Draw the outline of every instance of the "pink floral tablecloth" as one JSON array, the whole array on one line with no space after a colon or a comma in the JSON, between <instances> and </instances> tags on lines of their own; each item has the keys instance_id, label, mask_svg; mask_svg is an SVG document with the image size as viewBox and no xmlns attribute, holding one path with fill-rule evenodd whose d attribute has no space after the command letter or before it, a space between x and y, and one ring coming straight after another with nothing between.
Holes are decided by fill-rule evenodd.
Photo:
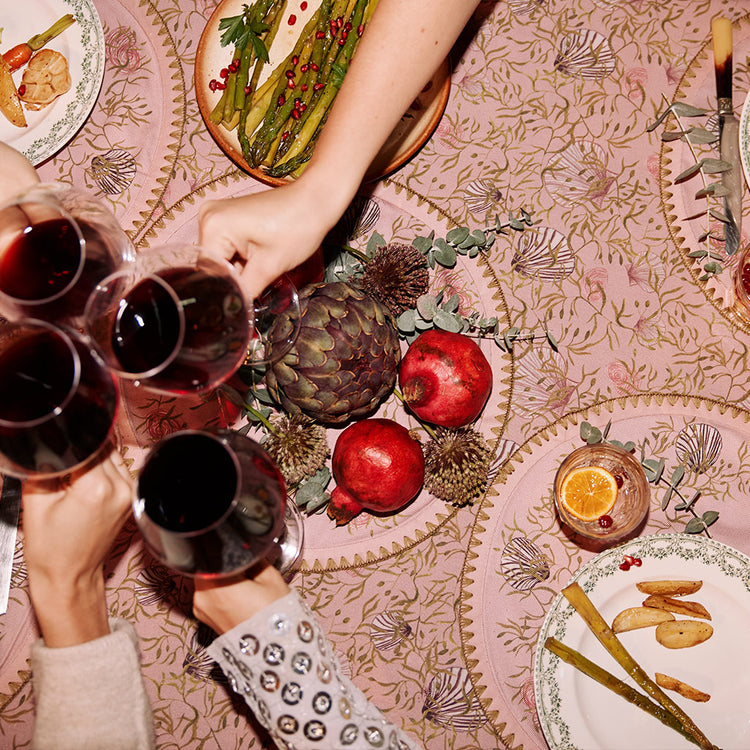
<instances>
[{"instance_id":1,"label":"pink floral tablecloth","mask_svg":"<svg viewBox=\"0 0 750 750\"><path fill-rule=\"evenodd\" d=\"M542 335L515 344L511 354L483 341L495 375L492 397L478 427L495 451L491 485L484 501L458 510L424 492L405 511L385 520L364 515L346 528L335 528L324 514L306 520L307 544L295 584L319 615L348 674L387 714L431 750L547 748L536 718L532 674L536 638L547 606L570 576L594 555L569 541L551 513L550 474L557 458L576 443L581 419L656 440L665 458L674 461L679 432L707 424L724 436L724 452L699 481L715 488L710 503L720 514L711 536L750 554L744 447L749 431L748 329L728 310L724 295L733 261L725 259L724 275L704 283L690 255L702 230L687 220L693 187L674 187L675 165L688 159L681 144L662 145L661 128L647 130L672 99L713 107L710 70L710 19L720 11L734 17L738 47L747 50L750 26L743 4L688 0L501 0L481 3L453 53L452 87L446 110L432 137L412 160L391 176L362 190L366 220L349 228L350 243L362 248L374 232L397 242L459 226L482 228L523 209L531 213L534 226L498 238L490 253L432 273L431 288L458 292L464 312L476 310L524 333L550 332L556 348ZM38 168L42 179L69 181L107 201L138 249L177 238L195 241L200 201L269 189L242 173L211 139L198 111L192 80L197 43L216 0L94 0L105 33L105 79L92 113L75 138ZM205 652L206 634L190 616L190 584L153 563L131 522L116 543L108 568L111 611L134 622L141 639L144 675L154 708L159 749L265 747L253 719L214 672ZM27 653L36 633L18 540L8 612L0 617L0 747L28 747L34 714ZM227 391L197 400L127 392L120 432L134 467L157 439L190 424L244 425ZM688 519L662 512L655 496L647 533L681 531ZM540 566L532 586L520 585L512 564L530 553ZM745 55L737 55L735 104L739 113L750 83ZM410 424L396 400L387 402L380 413Z\"/></svg>"}]
</instances>

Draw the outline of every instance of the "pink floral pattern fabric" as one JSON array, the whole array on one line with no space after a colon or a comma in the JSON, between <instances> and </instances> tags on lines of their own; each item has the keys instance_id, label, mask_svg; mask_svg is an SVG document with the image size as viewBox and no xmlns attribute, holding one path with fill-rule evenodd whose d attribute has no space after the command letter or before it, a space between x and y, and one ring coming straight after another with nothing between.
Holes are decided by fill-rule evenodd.
<instances>
[{"instance_id":1,"label":"pink floral pattern fabric","mask_svg":"<svg viewBox=\"0 0 750 750\"><path fill-rule=\"evenodd\" d=\"M748 328L727 310L726 296L733 260L711 284L702 281L691 256L701 230L690 217L693 186L674 186L674 178L690 158L681 143L661 144L661 128L648 128L673 98L712 108L710 19L719 12L741 14L718 0L649 3L644 0L483 0L453 52L451 97L439 125L424 147L396 173L362 191L370 205L349 233L353 246L364 247L373 232L402 243L458 225L478 229L528 210L534 225L499 236L489 253L433 272L430 289L458 295L462 310L476 310L528 335L506 353L487 340L481 344L495 375L491 399L478 427L495 451L491 487L485 500L457 510L424 492L408 508L389 518L364 515L341 529L320 514L306 520L307 544L295 585L322 623L344 672L389 717L430 750L546 748L536 717L531 668L539 622L553 596L590 554L570 545L549 509L550 460L573 444L579 415L634 423L638 438L675 420L672 400L657 394L687 394L695 399L680 412L681 428L694 424L729 425L727 440L735 449L748 434L743 410L749 408ZM43 179L72 182L106 200L139 249L174 240L195 241L200 201L268 189L239 171L212 140L198 112L192 79L197 43L216 0L95 0L105 33L107 66L100 96L87 122L71 142L38 170ZM144 674L156 721L157 747L193 750L265 746L262 731L218 676L206 649L210 637L190 615L191 584L155 564L130 522L115 546L108 568L111 614L132 621L141 639ZM27 653L36 635L18 539L8 613L0 617L0 745L24 747L30 740L33 712ZM193 425L245 427L235 383L206 398L181 399L128 391L120 432L133 472L150 446L169 433ZM713 536L748 553L748 513L728 489ZM500 625L477 616L478 589L490 591L495 602L515 601ZM736 61L746 59L750 20L735 18ZM655 506L649 532L681 530L685 520L660 516ZM738 112L750 86L746 65L737 65L735 102ZM380 413L414 426L395 398ZM510 563L529 557L532 578L514 578ZM723 468L715 465L712 481L721 484Z\"/></svg>"}]
</instances>

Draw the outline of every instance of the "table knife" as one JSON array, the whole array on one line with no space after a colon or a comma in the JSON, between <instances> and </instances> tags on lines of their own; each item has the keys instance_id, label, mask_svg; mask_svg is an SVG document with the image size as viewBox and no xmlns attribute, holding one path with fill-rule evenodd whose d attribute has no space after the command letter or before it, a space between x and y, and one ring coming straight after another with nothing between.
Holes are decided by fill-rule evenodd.
<instances>
[{"instance_id":1,"label":"table knife","mask_svg":"<svg viewBox=\"0 0 750 750\"><path fill-rule=\"evenodd\" d=\"M720 146L720 158L732 166L722 174L722 183L728 192L724 199L725 214L728 220L725 226L725 252L731 256L738 250L741 235L743 178L741 166L739 146L739 122L733 111L732 96L732 57L733 37L731 20L723 17L717 17L712 20L712 29L716 86L718 102L718 111Z\"/></svg>"},{"instance_id":2,"label":"table knife","mask_svg":"<svg viewBox=\"0 0 750 750\"><path fill-rule=\"evenodd\" d=\"M21 501L21 481L17 478L5 476L2 480L2 491L0 495L0 614L4 614L7 610L12 573L13 562Z\"/></svg>"}]
</instances>

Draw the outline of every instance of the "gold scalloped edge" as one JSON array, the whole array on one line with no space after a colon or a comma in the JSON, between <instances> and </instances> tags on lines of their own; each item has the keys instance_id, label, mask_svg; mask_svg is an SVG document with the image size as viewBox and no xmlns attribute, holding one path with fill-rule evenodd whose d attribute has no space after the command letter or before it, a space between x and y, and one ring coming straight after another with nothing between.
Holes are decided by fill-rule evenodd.
<instances>
[{"instance_id":1,"label":"gold scalloped edge","mask_svg":"<svg viewBox=\"0 0 750 750\"><path fill-rule=\"evenodd\" d=\"M475 637L472 598L467 588L476 582L472 576L478 571L472 562L479 556L475 549L483 543L478 537L487 531L487 523L493 519L487 510L495 506L490 498L499 496L495 485L505 484L511 472L540 445L559 434L561 430L583 421L593 414L600 416L606 411L611 414L617 409L630 405L635 407L667 404L671 406L704 407L709 413L716 410L720 416L729 413L733 418L744 417L744 424L750 423L750 411L740 406L715 399L687 394L655 392L607 399L569 412L541 428L528 438L508 460L493 484L493 492L488 492L478 510L471 533L462 570L459 597L458 618L461 652L476 696L494 731L507 746L507 750L523 750L523 744L512 746L514 735L510 735L507 740L501 735L508 723L499 721L499 711L490 707L491 700L483 696L490 688L485 682L487 668L482 669L479 660L472 656L478 649L468 641Z\"/></svg>"},{"instance_id":2,"label":"gold scalloped edge","mask_svg":"<svg viewBox=\"0 0 750 750\"><path fill-rule=\"evenodd\" d=\"M31 670L22 669L17 672L17 679L8 682L7 688L9 692L5 693L0 693L0 713L9 705L30 682L32 674Z\"/></svg>"},{"instance_id":3,"label":"gold scalloped edge","mask_svg":"<svg viewBox=\"0 0 750 750\"><path fill-rule=\"evenodd\" d=\"M171 159L165 154L164 158L166 162L158 171L163 175L155 180L161 188L154 187L151 191L153 198L146 201L151 210L145 210L138 213L141 218L140 227L136 221L132 222L131 236L136 246L140 246L145 227L149 224L158 208L162 204L178 158L187 126L187 101L188 91L174 40L163 17L149 0L140 0L139 5L146 8L146 17L154 16L153 22L156 27L157 36L166 38L165 51L168 61L168 65L173 71L169 79L176 82L170 90L177 95L172 99L172 120L169 138L173 139L167 146L167 150L173 154Z\"/></svg>"},{"instance_id":4,"label":"gold scalloped edge","mask_svg":"<svg viewBox=\"0 0 750 750\"><path fill-rule=\"evenodd\" d=\"M141 236L137 246L141 248L149 247L148 239L157 236L157 230L165 228L168 221L174 220L176 212L183 212L186 204L194 205L196 199L204 197L209 189L216 191L218 184L227 186L232 178L237 183L247 176L238 168L234 167L228 171L196 187L190 192L184 195L173 204L166 208L157 218L152 220L150 225L142 227ZM155 208L158 204L158 200L150 200L148 204Z\"/></svg>"},{"instance_id":5,"label":"gold scalloped edge","mask_svg":"<svg viewBox=\"0 0 750 750\"><path fill-rule=\"evenodd\" d=\"M659 192L662 210L670 236L683 261L685 267L695 283L710 303L724 319L745 331L750 333L750 324L730 306L726 306L720 291L700 279L702 270L700 263L696 264L695 259L688 257L689 248L688 241L679 222L676 210L676 193L674 184L667 179L666 173L673 162L671 158L679 141L668 143L662 141L660 149ZM712 42L710 38L693 57L677 86L671 103L679 100L685 86L697 76L695 69L696 64L708 57ZM750 21L750 13L732 21L735 25Z\"/></svg>"}]
</instances>

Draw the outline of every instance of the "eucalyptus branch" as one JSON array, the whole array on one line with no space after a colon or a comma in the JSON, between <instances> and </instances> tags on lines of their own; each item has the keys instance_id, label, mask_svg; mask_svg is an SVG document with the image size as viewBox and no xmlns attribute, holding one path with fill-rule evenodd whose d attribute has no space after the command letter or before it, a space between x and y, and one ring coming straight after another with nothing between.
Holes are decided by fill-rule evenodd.
<instances>
[{"instance_id":1,"label":"eucalyptus branch","mask_svg":"<svg viewBox=\"0 0 750 750\"><path fill-rule=\"evenodd\" d=\"M706 198L706 231L699 236L699 242L706 242L706 248L688 253L689 257L705 262L703 269L704 273L700 278L704 281L722 272L722 257L711 251L708 239L721 239L711 233L711 218L715 219L725 224L729 222L728 216L711 206L711 198L721 198L729 192L721 182L709 182L707 175L721 174L732 167L729 163L715 158L701 157L695 148L696 144L712 144L718 140L718 135L702 127L685 126L682 118L704 116L708 111L680 102L675 102L668 105L653 124L648 127L646 131L650 132L665 121L670 112L675 118L679 127L677 131L665 130L660 137L663 142L681 140L686 143L695 162L675 178L675 184L681 183L700 173L703 187L694 194L696 199ZM668 100L663 96L664 102Z\"/></svg>"},{"instance_id":2,"label":"eucalyptus branch","mask_svg":"<svg viewBox=\"0 0 750 750\"><path fill-rule=\"evenodd\" d=\"M678 487L685 477L687 469L684 464L680 464L674 469L670 478L666 479L664 475L665 469L665 462L663 458L659 459L648 458L645 452L647 441L643 441L639 459L649 483L657 487L665 485L667 489L661 503L661 511L666 511L673 496L677 497L681 501L674 506L675 511L689 513L692 517L685 527L685 533L693 534L704 533L707 537L712 538L707 528L717 521L719 517L719 512L709 510L699 515L693 507L702 494L696 490L689 500L684 496ZM589 444L595 444L606 442L620 447L629 452L634 452L636 445L631 441L625 443L607 439L610 427L611 421L601 430L584 421L580 428L580 437Z\"/></svg>"}]
</instances>

